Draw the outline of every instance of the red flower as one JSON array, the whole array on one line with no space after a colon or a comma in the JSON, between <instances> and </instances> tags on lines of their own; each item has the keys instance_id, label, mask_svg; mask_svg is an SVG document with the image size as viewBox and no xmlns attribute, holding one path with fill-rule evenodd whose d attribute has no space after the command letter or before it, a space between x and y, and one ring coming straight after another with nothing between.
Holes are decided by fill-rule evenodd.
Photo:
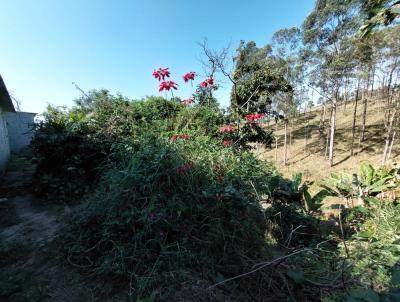
<instances>
[{"instance_id":1,"label":"red flower","mask_svg":"<svg viewBox=\"0 0 400 302\"><path fill-rule=\"evenodd\" d=\"M258 120L263 118L264 116L264 114L258 113L254 114L249 114L245 116L246 121L249 122L254 122Z\"/></svg>"},{"instance_id":2,"label":"red flower","mask_svg":"<svg viewBox=\"0 0 400 302\"><path fill-rule=\"evenodd\" d=\"M193 168L193 163L188 163L184 165L177 168L176 170L178 174L183 174L192 168Z\"/></svg>"},{"instance_id":3,"label":"red flower","mask_svg":"<svg viewBox=\"0 0 400 302\"><path fill-rule=\"evenodd\" d=\"M210 86L214 85L214 79L211 77L209 77L209 78L205 80L200 83L200 87L205 88L206 88Z\"/></svg>"},{"instance_id":4,"label":"red flower","mask_svg":"<svg viewBox=\"0 0 400 302\"><path fill-rule=\"evenodd\" d=\"M158 71L154 70L153 74L152 74L154 77L155 78L159 81L161 80L161 76Z\"/></svg>"},{"instance_id":5,"label":"red flower","mask_svg":"<svg viewBox=\"0 0 400 302\"><path fill-rule=\"evenodd\" d=\"M224 147L229 147L233 145L233 141L231 140L223 140L223 142L222 143Z\"/></svg>"},{"instance_id":6,"label":"red flower","mask_svg":"<svg viewBox=\"0 0 400 302\"><path fill-rule=\"evenodd\" d=\"M181 102L182 105L189 105L193 103L194 103L194 99L192 96L191 98L183 100Z\"/></svg>"},{"instance_id":7,"label":"red flower","mask_svg":"<svg viewBox=\"0 0 400 302\"><path fill-rule=\"evenodd\" d=\"M224 194L222 193L218 193L216 194L216 198L218 201L222 201L224 198Z\"/></svg>"},{"instance_id":8,"label":"red flower","mask_svg":"<svg viewBox=\"0 0 400 302\"><path fill-rule=\"evenodd\" d=\"M186 140L190 138L190 136L186 134L175 134L177 135L173 135L170 140L173 141L177 141L179 139Z\"/></svg>"},{"instance_id":9,"label":"red flower","mask_svg":"<svg viewBox=\"0 0 400 302\"><path fill-rule=\"evenodd\" d=\"M169 68L159 68L158 70L154 70L153 75L158 81L163 80L164 82L165 77L170 77L170 75Z\"/></svg>"},{"instance_id":10,"label":"red flower","mask_svg":"<svg viewBox=\"0 0 400 302\"><path fill-rule=\"evenodd\" d=\"M193 81L195 79L196 73L194 72L190 72L186 73L183 77L184 81L187 82L190 80Z\"/></svg>"},{"instance_id":11,"label":"red flower","mask_svg":"<svg viewBox=\"0 0 400 302\"><path fill-rule=\"evenodd\" d=\"M219 133L228 133L233 132L237 129L234 126L230 125L225 125L227 126L223 126L219 128Z\"/></svg>"},{"instance_id":12,"label":"red flower","mask_svg":"<svg viewBox=\"0 0 400 302\"><path fill-rule=\"evenodd\" d=\"M161 84L159 86L159 90L160 92L164 90L165 90L169 91L171 88L175 90L177 90L177 85L179 85L172 81L163 81L165 82L161 82Z\"/></svg>"}]
</instances>

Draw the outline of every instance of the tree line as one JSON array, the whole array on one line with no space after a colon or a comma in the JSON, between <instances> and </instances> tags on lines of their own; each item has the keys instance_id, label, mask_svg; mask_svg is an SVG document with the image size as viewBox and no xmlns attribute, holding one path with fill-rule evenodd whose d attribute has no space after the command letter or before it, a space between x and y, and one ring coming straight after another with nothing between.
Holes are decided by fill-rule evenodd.
<instances>
[{"instance_id":1,"label":"tree line","mask_svg":"<svg viewBox=\"0 0 400 302\"><path fill-rule=\"evenodd\" d=\"M313 9L300 27L284 28L277 31L268 44L258 47L254 41L241 41L231 63L229 61L227 48L220 51L211 51L205 43L201 45L207 58L206 64L213 73L220 72L231 82L232 86L230 110L233 115L254 112L268 113L279 112L281 116L285 126L284 143L284 163L287 163L288 124L302 109L306 110L312 106L319 105L322 110L318 129L321 136L326 135L326 150L329 165L333 167L334 161L337 109L339 105L353 104L352 133L352 140L349 152L351 156L355 153L354 148L356 137L357 111L361 109L362 114L359 137L360 143L366 140L366 131L367 109L372 100L381 102L384 112L385 145L383 150L382 165L388 160L399 128L400 27L398 23L400 1L374 0L317 0Z\"/></svg>"}]
</instances>

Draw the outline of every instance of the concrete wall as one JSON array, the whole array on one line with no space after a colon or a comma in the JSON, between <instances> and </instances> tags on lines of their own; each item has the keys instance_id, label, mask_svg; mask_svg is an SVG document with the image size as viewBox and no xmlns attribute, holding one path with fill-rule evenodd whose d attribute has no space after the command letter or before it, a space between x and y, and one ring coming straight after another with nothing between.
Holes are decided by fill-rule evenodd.
<instances>
[{"instance_id":1,"label":"concrete wall","mask_svg":"<svg viewBox=\"0 0 400 302\"><path fill-rule=\"evenodd\" d=\"M4 172L7 162L10 156L10 152L9 139L8 132L5 119L3 115L3 111L2 113L0 108L0 176Z\"/></svg>"},{"instance_id":2,"label":"concrete wall","mask_svg":"<svg viewBox=\"0 0 400 302\"><path fill-rule=\"evenodd\" d=\"M10 149L11 152L18 152L25 147L29 145L33 136L32 125L33 127L34 121L35 113L19 112L3 112L4 117L7 125L9 141Z\"/></svg>"}]
</instances>

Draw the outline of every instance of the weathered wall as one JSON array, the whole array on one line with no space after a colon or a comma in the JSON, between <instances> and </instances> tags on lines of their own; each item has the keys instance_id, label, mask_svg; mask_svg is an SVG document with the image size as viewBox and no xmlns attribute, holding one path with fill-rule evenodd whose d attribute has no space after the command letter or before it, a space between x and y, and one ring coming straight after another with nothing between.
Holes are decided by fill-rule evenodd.
<instances>
[{"instance_id":1,"label":"weathered wall","mask_svg":"<svg viewBox=\"0 0 400 302\"><path fill-rule=\"evenodd\" d=\"M32 127L34 123L34 118L36 114L32 113L22 112L6 112L2 114L4 115L6 122L8 131L10 150L12 152L18 152L22 149L30 144L33 134Z\"/></svg>"},{"instance_id":2,"label":"weathered wall","mask_svg":"<svg viewBox=\"0 0 400 302\"><path fill-rule=\"evenodd\" d=\"M9 143L8 132L5 119L4 118L0 108L0 176L4 172L6 165L10 155L10 150Z\"/></svg>"}]
</instances>

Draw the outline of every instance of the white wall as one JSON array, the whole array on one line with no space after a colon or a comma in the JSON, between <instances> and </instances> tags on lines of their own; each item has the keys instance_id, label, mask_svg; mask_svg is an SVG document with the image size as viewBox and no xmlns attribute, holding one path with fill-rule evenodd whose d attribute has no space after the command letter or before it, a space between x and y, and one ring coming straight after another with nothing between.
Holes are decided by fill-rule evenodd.
<instances>
[{"instance_id":1,"label":"white wall","mask_svg":"<svg viewBox=\"0 0 400 302\"><path fill-rule=\"evenodd\" d=\"M10 156L10 151L9 142L8 131L6 126L6 122L0 108L0 175L4 172L7 162Z\"/></svg>"},{"instance_id":2,"label":"white wall","mask_svg":"<svg viewBox=\"0 0 400 302\"><path fill-rule=\"evenodd\" d=\"M25 147L29 145L33 136L32 125L33 127L34 121L35 113L19 112L4 112L3 115L6 121L8 131L10 150L12 152L18 152Z\"/></svg>"}]
</instances>

